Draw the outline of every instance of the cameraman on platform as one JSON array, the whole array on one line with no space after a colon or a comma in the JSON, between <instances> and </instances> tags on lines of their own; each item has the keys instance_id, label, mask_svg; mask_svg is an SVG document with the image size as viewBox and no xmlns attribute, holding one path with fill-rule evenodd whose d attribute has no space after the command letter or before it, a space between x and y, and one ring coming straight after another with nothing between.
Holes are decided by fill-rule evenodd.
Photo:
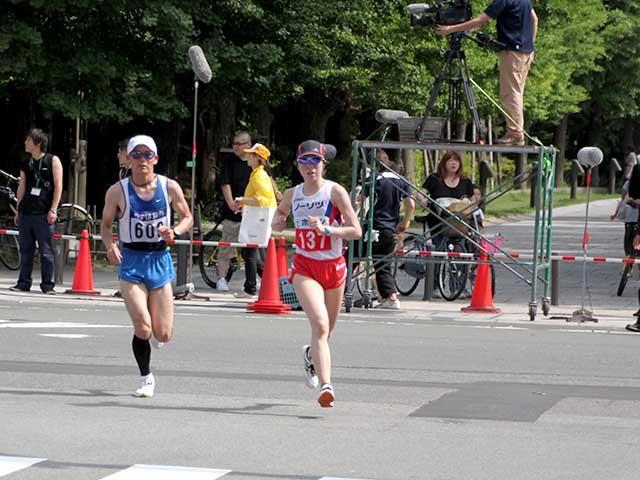
<instances>
[{"instance_id":1,"label":"cameraman on platform","mask_svg":"<svg viewBox=\"0 0 640 480\"><path fill-rule=\"evenodd\" d=\"M524 145L524 128L523 101L525 84L529 69L534 57L534 44L537 32L538 19L530 0L494 0L481 15L463 23L448 26L438 25L437 34L443 37L452 33L478 29L491 19L497 20L497 40L507 46L500 52L500 62L499 66L500 78L500 99L506 114L506 133L494 143L506 145Z\"/></svg>"}]
</instances>

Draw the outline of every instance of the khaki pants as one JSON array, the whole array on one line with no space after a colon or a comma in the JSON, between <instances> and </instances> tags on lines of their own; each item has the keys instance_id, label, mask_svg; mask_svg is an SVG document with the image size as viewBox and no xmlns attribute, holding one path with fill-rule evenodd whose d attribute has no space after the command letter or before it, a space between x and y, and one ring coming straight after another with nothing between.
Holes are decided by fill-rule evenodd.
<instances>
[{"instance_id":1,"label":"khaki pants","mask_svg":"<svg viewBox=\"0 0 640 480\"><path fill-rule=\"evenodd\" d=\"M500 78L500 97L503 108L508 115L506 119L507 132L518 137L523 136L524 125L523 102L525 85L528 74L534 55L533 53L524 53L507 50L500 51L500 62L499 66Z\"/></svg>"}]
</instances>

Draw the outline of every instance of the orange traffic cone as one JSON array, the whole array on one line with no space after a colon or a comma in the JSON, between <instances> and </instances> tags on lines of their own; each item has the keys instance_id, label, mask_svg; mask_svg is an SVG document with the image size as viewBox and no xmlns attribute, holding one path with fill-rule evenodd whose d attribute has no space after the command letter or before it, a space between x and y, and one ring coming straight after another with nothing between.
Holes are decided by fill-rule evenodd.
<instances>
[{"instance_id":1,"label":"orange traffic cone","mask_svg":"<svg viewBox=\"0 0 640 480\"><path fill-rule=\"evenodd\" d=\"M277 255L276 251L275 240L271 238L268 245L261 285L258 301L248 305L247 309L256 313L263 313L284 314L290 312L291 307L281 301L278 274Z\"/></svg>"},{"instance_id":2,"label":"orange traffic cone","mask_svg":"<svg viewBox=\"0 0 640 480\"><path fill-rule=\"evenodd\" d=\"M486 252L482 251L480 255L480 262L477 267L477 274L472 294L471 303L468 307L463 307L461 310L466 313L501 313L500 309L494 307L493 302L491 286L491 273L489 265L486 261L488 260Z\"/></svg>"},{"instance_id":3,"label":"orange traffic cone","mask_svg":"<svg viewBox=\"0 0 640 480\"><path fill-rule=\"evenodd\" d=\"M286 249L286 241L284 237L280 237L278 246L277 251L277 257L278 277L283 278L289 278L288 265L288 261Z\"/></svg>"},{"instance_id":4,"label":"orange traffic cone","mask_svg":"<svg viewBox=\"0 0 640 480\"><path fill-rule=\"evenodd\" d=\"M100 295L100 291L94 290L94 286L88 230L84 229L81 233L80 238L80 248L76 263L73 283L72 288L65 291L67 293L89 295Z\"/></svg>"}]
</instances>

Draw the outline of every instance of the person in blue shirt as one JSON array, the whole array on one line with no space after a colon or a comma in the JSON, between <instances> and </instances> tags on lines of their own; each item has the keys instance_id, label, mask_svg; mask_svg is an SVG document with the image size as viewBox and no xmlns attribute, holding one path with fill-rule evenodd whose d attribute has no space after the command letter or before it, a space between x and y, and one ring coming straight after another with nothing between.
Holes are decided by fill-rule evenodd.
<instances>
[{"instance_id":1,"label":"person in blue shirt","mask_svg":"<svg viewBox=\"0 0 640 480\"><path fill-rule=\"evenodd\" d=\"M496 144L513 145L524 145L524 120L523 107L524 89L530 66L534 58L534 46L537 33L538 19L530 0L494 0L482 13L469 21L454 25L444 26L438 26L437 34L443 36L453 33L478 29L490 20L496 20L497 26L497 40L505 45L504 49L500 51L499 71L500 75L500 99L505 111L506 129L504 136L496 140Z\"/></svg>"}]
</instances>

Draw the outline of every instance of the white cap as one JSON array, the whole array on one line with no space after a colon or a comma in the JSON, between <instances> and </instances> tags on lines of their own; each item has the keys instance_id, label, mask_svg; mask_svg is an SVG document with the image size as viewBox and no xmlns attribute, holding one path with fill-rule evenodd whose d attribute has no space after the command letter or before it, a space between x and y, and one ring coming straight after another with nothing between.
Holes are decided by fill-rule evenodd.
<instances>
[{"instance_id":1,"label":"white cap","mask_svg":"<svg viewBox=\"0 0 640 480\"><path fill-rule=\"evenodd\" d=\"M129 140L127 147L127 156L138 146L143 145L147 147L157 155L158 151L154 139L149 136L145 135L136 135Z\"/></svg>"}]
</instances>

